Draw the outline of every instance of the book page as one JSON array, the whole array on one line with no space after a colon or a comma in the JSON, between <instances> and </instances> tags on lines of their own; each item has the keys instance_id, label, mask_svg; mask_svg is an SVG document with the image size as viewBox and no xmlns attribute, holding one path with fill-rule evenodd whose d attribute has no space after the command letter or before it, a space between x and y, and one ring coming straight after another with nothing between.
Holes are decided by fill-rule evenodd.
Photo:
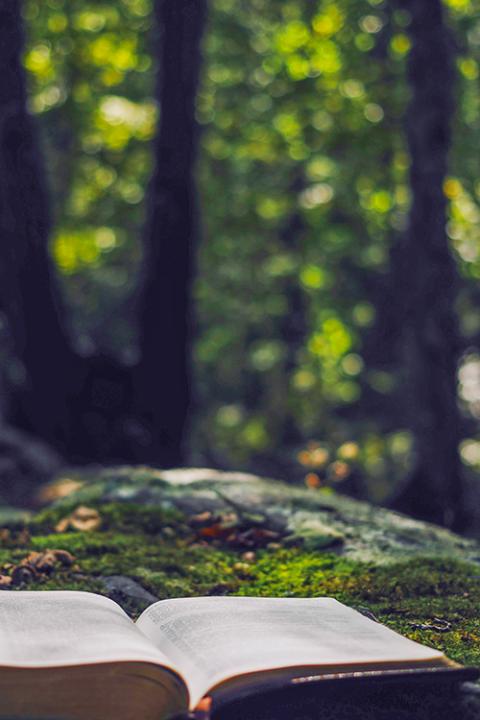
<instances>
[{"instance_id":1,"label":"book page","mask_svg":"<svg viewBox=\"0 0 480 720\"><path fill-rule=\"evenodd\" d=\"M331 598L303 599L223 597L208 597L160 601L148 608L137 621L137 627L171 658L179 668L189 687L192 708L216 684L236 675L280 668L311 666L366 666L375 663L419 662L443 658L442 653L409 640Z\"/></svg>"},{"instance_id":2,"label":"book page","mask_svg":"<svg viewBox=\"0 0 480 720\"><path fill-rule=\"evenodd\" d=\"M92 593L69 591L5 591L0 594L0 666L28 668L37 668L123 661L153 662L174 670L171 661L140 632L122 609L112 600Z\"/></svg>"}]
</instances>

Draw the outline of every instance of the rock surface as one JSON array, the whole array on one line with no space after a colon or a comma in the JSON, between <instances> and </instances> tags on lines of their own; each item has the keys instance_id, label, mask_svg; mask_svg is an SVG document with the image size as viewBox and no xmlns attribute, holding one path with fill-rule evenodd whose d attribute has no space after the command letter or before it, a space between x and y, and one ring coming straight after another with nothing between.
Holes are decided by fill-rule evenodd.
<instances>
[{"instance_id":1,"label":"rock surface","mask_svg":"<svg viewBox=\"0 0 480 720\"><path fill-rule=\"evenodd\" d=\"M24 505L28 500L40 482L44 482L62 468L62 462L60 458L52 449L37 438L6 424L0 418L0 499L6 503Z\"/></svg>"},{"instance_id":2,"label":"rock surface","mask_svg":"<svg viewBox=\"0 0 480 720\"><path fill-rule=\"evenodd\" d=\"M120 575L114 575L112 576L104 576L99 578L104 584L107 594L113 599L122 604L122 600L125 598L144 603L152 604L159 600L159 598L146 590L137 582L131 578Z\"/></svg>"},{"instance_id":3,"label":"rock surface","mask_svg":"<svg viewBox=\"0 0 480 720\"><path fill-rule=\"evenodd\" d=\"M387 563L420 556L455 558L480 563L480 544L472 540L463 538L437 526L417 521L400 514L331 492L306 489L244 473L223 472L210 469L179 469L163 471L144 467L120 467L120 468L75 472L59 477L52 487L70 486L74 489L63 501L87 504L93 502L126 502L164 508L175 508L186 513L199 513L207 511L225 513L229 511L263 517L268 526L277 529L293 541L300 540L306 549L319 550L327 547L346 557L364 562Z\"/></svg>"}]
</instances>

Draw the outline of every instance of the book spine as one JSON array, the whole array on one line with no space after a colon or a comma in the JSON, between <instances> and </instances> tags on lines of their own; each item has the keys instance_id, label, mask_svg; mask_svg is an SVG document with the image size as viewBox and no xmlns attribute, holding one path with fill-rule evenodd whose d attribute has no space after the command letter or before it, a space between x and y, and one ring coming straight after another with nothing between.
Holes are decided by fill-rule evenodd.
<instances>
[{"instance_id":1,"label":"book spine","mask_svg":"<svg viewBox=\"0 0 480 720\"><path fill-rule=\"evenodd\" d=\"M211 716L209 710L205 711L206 710L194 710L196 711L181 714L174 717L169 720L210 720Z\"/></svg>"},{"instance_id":2,"label":"book spine","mask_svg":"<svg viewBox=\"0 0 480 720\"><path fill-rule=\"evenodd\" d=\"M207 697L202 699L202 700L194 711L185 713L178 715L170 720L210 720L211 716L212 702L210 697Z\"/></svg>"},{"instance_id":3,"label":"book spine","mask_svg":"<svg viewBox=\"0 0 480 720\"><path fill-rule=\"evenodd\" d=\"M209 696L205 696L199 703L195 709L192 715L192 720L210 720L212 707L212 698Z\"/></svg>"}]
</instances>

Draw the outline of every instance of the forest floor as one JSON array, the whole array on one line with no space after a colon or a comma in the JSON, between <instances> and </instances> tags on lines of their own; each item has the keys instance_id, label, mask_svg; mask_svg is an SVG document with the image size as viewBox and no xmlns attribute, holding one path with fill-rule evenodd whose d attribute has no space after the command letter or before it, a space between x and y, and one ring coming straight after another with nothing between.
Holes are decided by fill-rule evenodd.
<instances>
[{"instance_id":1,"label":"forest floor","mask_svg":"<svg viewBox=\"0 0 480 720\"><path fill-rule=\"evenodd\" d=\"M156 599L200 595L241 595L295 597L328 595L356 608L411 638L444 651L453 660L480 667L480 544L436 527L332 493L303 489L249 475L195 469L166 471L128 467L104 470L99 469L61 475L58 480L45 486L42 492L46 508L28 518L17 511L0 513L0 588L5 589L71 589L93 591L113 597L133 618ZM480 718L480 701L470 695L458 718Z\"/></svg>"}]
</instances>

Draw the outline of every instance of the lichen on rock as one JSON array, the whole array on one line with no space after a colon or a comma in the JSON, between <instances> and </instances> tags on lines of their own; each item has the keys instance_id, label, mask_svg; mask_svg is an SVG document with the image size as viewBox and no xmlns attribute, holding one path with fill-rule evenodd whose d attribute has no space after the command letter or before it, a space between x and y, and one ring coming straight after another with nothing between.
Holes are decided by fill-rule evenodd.
<instances>
[{"instance_id":1,"label":"lichen on rock","mask_svg":"<svg viewBox=\"0 0 480 720\"><path fill-rule=\"evenodd\" d=\"M76 490L59 500L59 504L90 504L94 502L128 502L146 506L189 513L199 513L203 511L256 513L265 517L268 525L279 529L291 538L321 548L342 543L342 555L365 562L385 563L425 555L480 562L480 547L478 543L454 534L445 529L409 518L400 514L326 490L311 490L245 473L222 472L210 469L179 469L163 471L145 467L121 467L68 473L59 477L49 488L50 497L54 486L60 487L69 482Z\"/></svg>"}]
</instances>

